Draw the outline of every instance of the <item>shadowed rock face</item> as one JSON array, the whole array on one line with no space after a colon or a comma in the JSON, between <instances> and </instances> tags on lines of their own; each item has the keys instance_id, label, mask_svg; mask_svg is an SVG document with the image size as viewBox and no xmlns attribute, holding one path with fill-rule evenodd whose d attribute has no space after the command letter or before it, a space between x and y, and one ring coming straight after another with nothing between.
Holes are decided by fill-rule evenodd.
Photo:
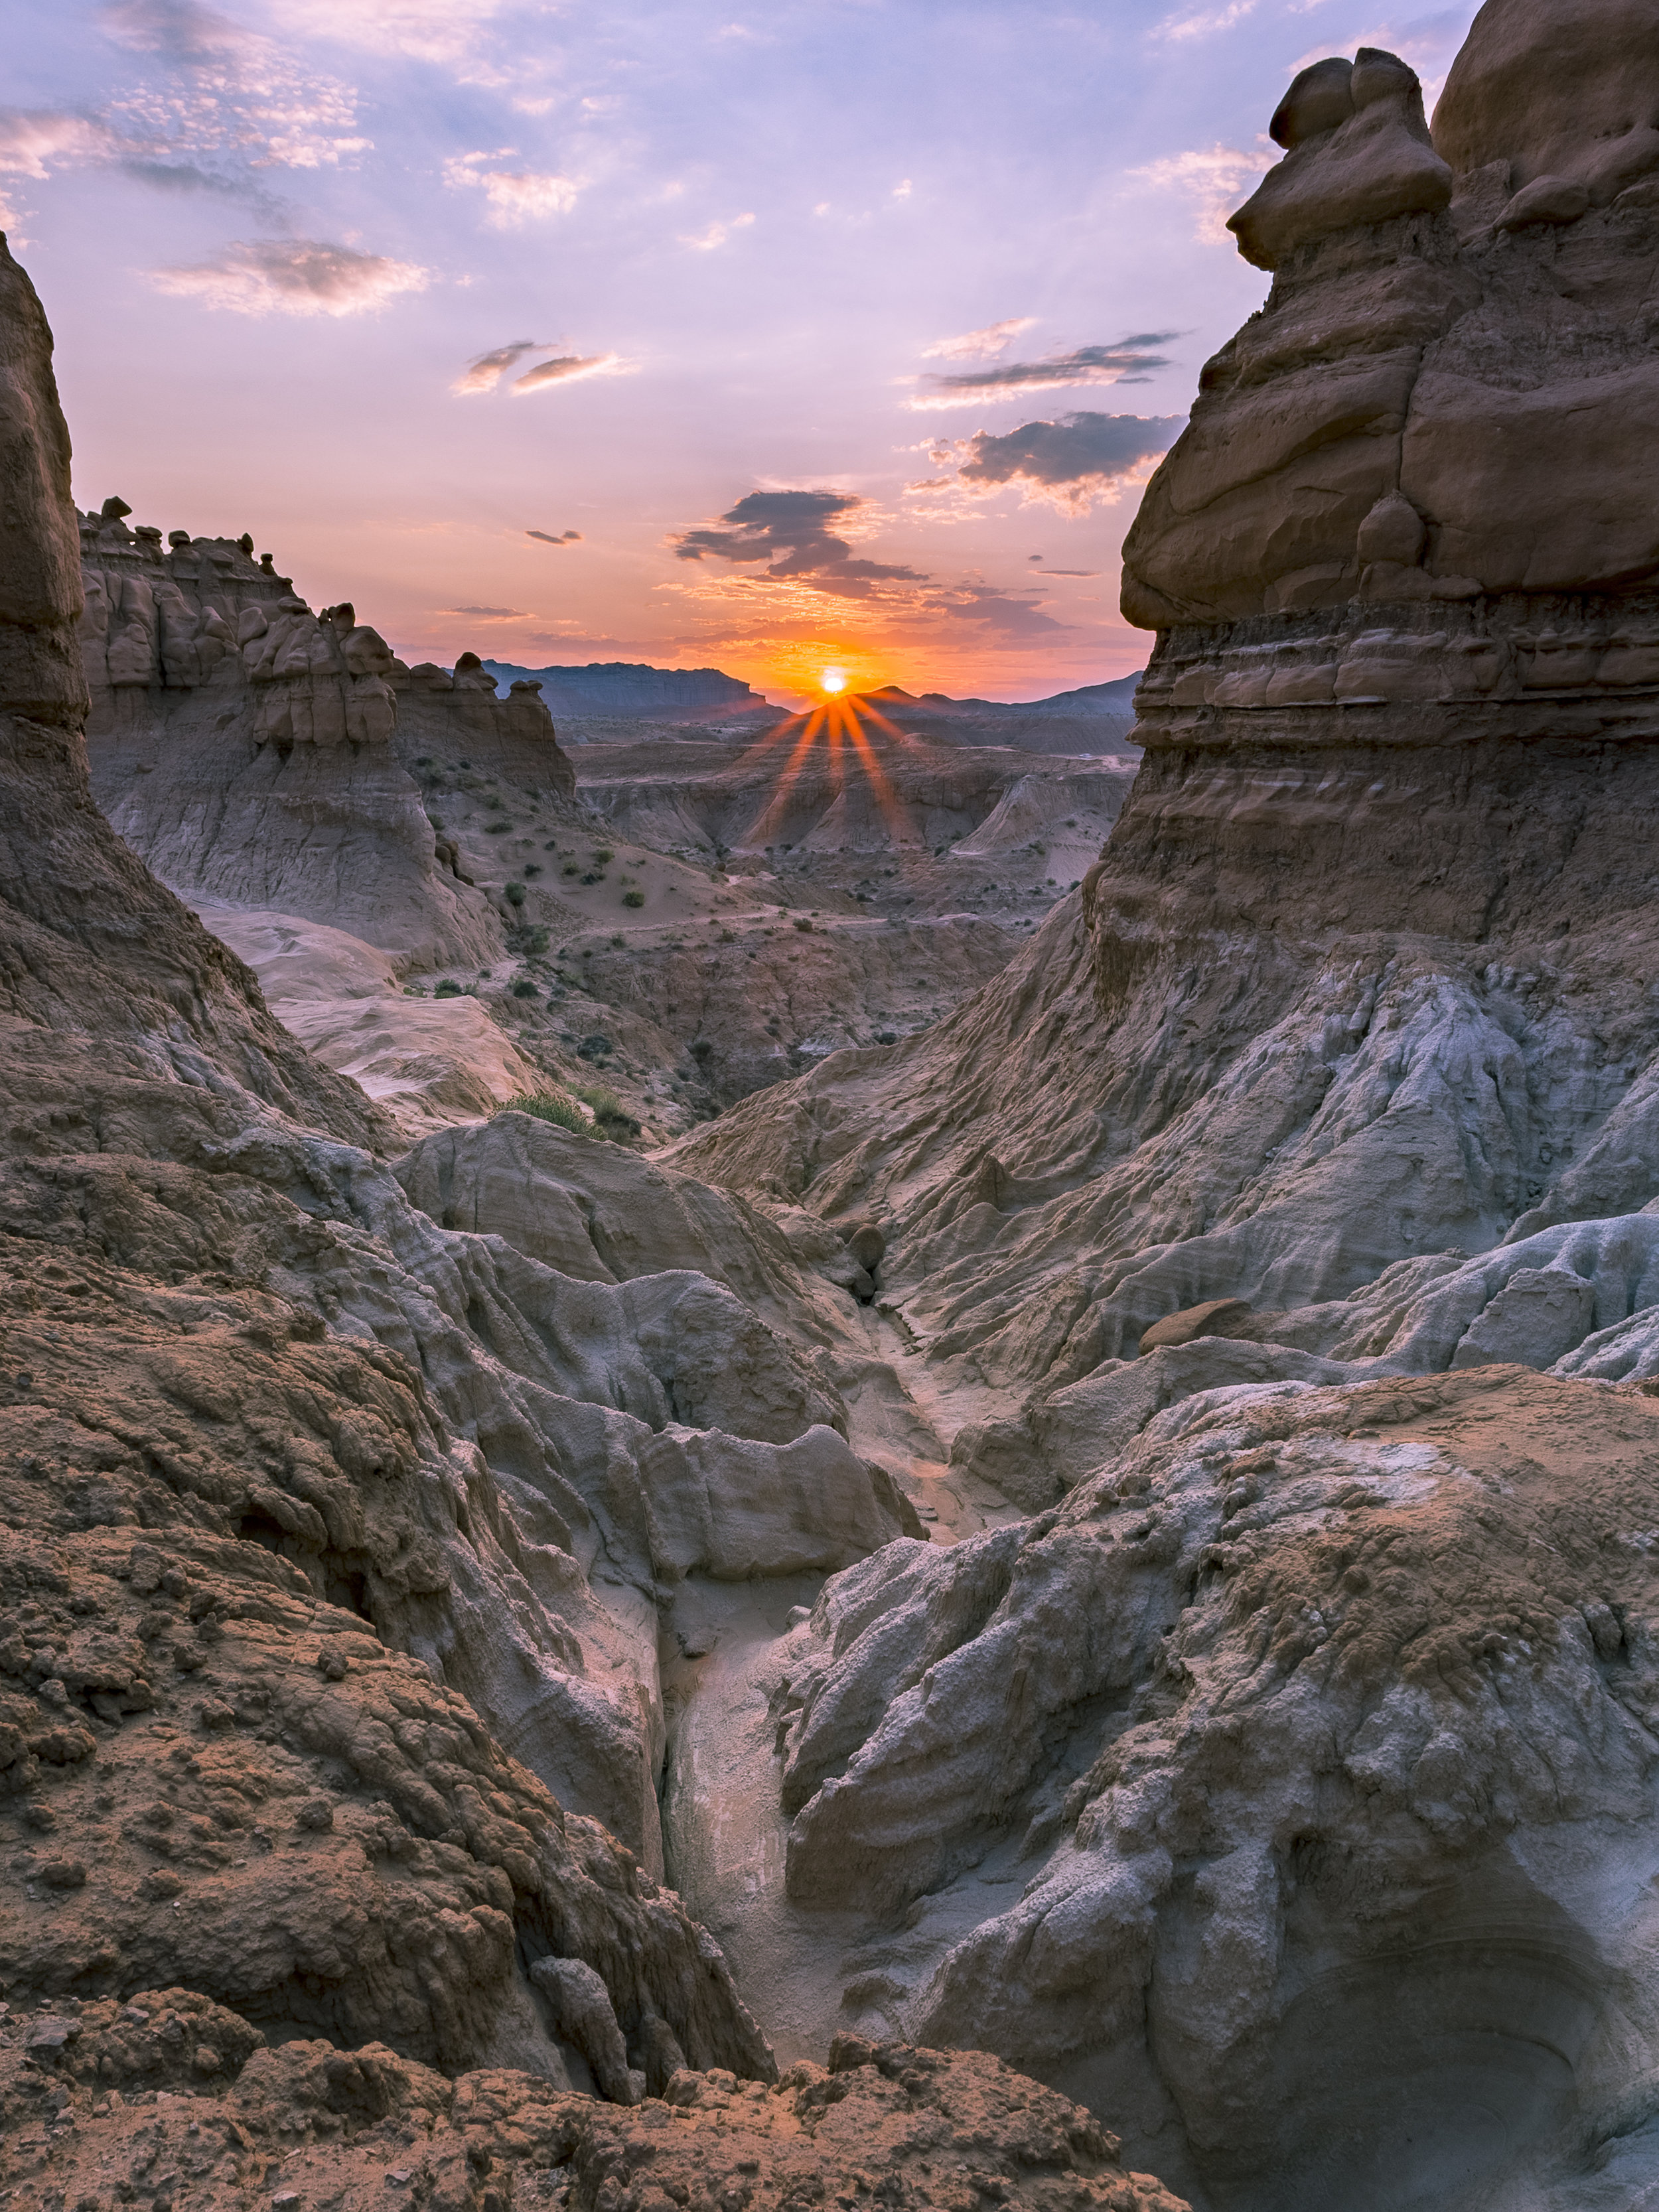
<instances>
[{"instance_id":1,"label":"shadowed rock face","mask_svg":"<svg viewBox=\"0 0 1659 2212\"><path fill-rule=\"evenodd\" d=\"M1201 708L1281 717L1311 742L1339 708L1395 735L1424 724L1411 705L1435 707L1440 732L1541 730L1566 699L1609 730L1645 731L1659 617L1654 428L1659 397L1646 310L1659 254L1659 146L1648 8L1505 4L1485 8L1449 80L1429 144L1414 78L1395 58L1372 52L1303 73L1276 120L1289 151L1233 223L1246 254L1275 272L1266 306L1205 368L1190 425L1155 475L1125 547L1125 611L1164 635L1137 702L1144 723Z\"/></svg>"},{"instance_id":2,"label":"shadowed rock face","mask_svg":"<svg viewBox=\"0 0 1659 2212\"><path fill-rule=\"evenodd\" d=\"M830 1345L849 1332L765 1223L694 1185L656 1219L674 1184L625 1154L585 1176L584 1146L537 1146L539 1123L407 1163L410 1189L466 1230L438 1225L366 1148L387 1133L360 1092L320 1069L267 1017L252 976L153 878L91 805L75 692L42 698L76 610L62 431L39 304L8 260L0 314L19 497L0 631L0 1004L9 1048L0 1066L0 2164L16 2201L203 2191L215 2207L298 2201L290 2177L334 2204L382 2204L388 2186L451 2212L502 2212L516 2183L612 2212L617 2172L649 2165L658 2203L814 2202L832 2181L944 2212L983 2193L1040 2207L1182 2212L1087 2113L988 2059L856 2042L784 2083L708 1931L663 1887L655 1778L664 1729L656 1607L681 1583L823 1574L920 1529L890 1483L849 1450L829 1364L797 1349L702 1262ZM290 687L261 742L317 751L385 749L349 657L369 650L354 621L284 608L269 684ZM181 647L150 592L162 647L193 692L228 659L210 623ZM559 1210L563 1234L521 1235L499 1182L527 1167ZM528 1249L574 1253L580 1280Z\"/></svg>"},{"instance_id":3,"label":"shadowed rock face","mask_svg":"<svg viewBox=\"0 0 1659 2212\"><path fill-rule=\"evenodd\" d=\"M1126 548L1125 611L1159 633L1138 702L1145 761L1097 866L1023 957L924 1041L831 1062L680 1143L675 1165L885 1232L880 1297L957 1411L952 1466L981 1472L1035 1517L954 1547L899 1546L839 1577L767 1659L787 1907L865 1899L880 1926L841 1954L845 2010L860 2030L977 2039L1131 2121L1131 2149L1214 2212L1638 2209L1659 2175L1649 2082L1659 2030L1644 1875L1631 1878L1656 1774L1650 1518L1659 1346L1659 1018L1655 1005L1659 629L1647 299L1659 274L1659 172L1644 153L1659 12L1489 6L1426 137L1408 71L1373 52L1304 72L1274 123L1286 155L1234 227L1274 279L1267 303L1207 369L1191 426L1153 481ZM732 1914L726 1948L767 2008L785 1907Z\"/></svg>"},{"instance_id":4,"label":"shadowed rock face","mask_svg":"<svg viewBox=\"0 0 1659 2212\"><path fill-rule=\"evenodd\" d=\"M0 236L0 477L6 485L3 514L0 516L0 700L39 721L78 727L86 712L86 693L72 637L82 602L70 493L70 447L52 374L51 332L32 286Z\"/></svg>"},{"instance_id":5,"label":"shadowed rock face","mask_svg":"<svg viewBox=\"0 0 1659 2212\"><path fill-rule=\"evenodd\" d=\"M129 528L120 501L79 519L85 604L78 628L91 698L88 742L95 793L125 841L179 892L333 927L416 965L488 964L503 955L502 921L428 823L410 764L439 745L458 750L567 806L574 779L532 685L498 702L493 682L468 654L454 672L404 665L348 604L313 612L268 559L258 564L242 540L190 538L179 532L164 551L159 529Z\"/></svg>"}]
</instances>

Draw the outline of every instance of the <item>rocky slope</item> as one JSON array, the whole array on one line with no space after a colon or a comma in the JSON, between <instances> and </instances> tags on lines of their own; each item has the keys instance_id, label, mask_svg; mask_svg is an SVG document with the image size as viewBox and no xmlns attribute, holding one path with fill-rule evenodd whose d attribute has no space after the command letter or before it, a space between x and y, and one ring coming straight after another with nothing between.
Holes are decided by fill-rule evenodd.
<instances>
[{"instance_id":1,"label":"rocky slope","mask_svg":"<svg viewBox=\"0 0 1659 2212\"><path fill-rule=\"evenodd\" d=\"M283 1020L328 1064L356 1077L413 1132L537 1086L537 1074L475 1005L414 1012L403 1003L402 975L460 963L474 970L507 960L513 910L476 884L426 817L411 763L442 744L526 786L560 822L574 818L574 780L532 684L501 701L473 655L454 671L404 665L348 605L313 613L249 541L210 540L127 525L124 501L79 518L84 605L78 628L91 704L88 731L94 793L123 838L171 887L195 901L219 936L258 968ZM265 964L275 931L281 957Z\"/></svg>"},{"instance_id":2,"label":"rocky slope","mask_svg":"<svg viewBox=\"0 0 1659 2212\"><path fill-rule=\"evenodd\" d=\"M821 1576L920 1526L891 1484L848 1449L835 1365L851 1301L799 1265L775 1230L711 1192L634 1247L592 1206L591 1263L556 1268L492 1232L487 1176L457 1227L465 1200L459 1155L383 1164L394 1132L359 1089L316 1063L267 1013L253 976L152 878L92 805L80 732L74 520L46 324L26 279L0 245L0 339L15 472L0 559L0 668L17 693L0 714L6 1030L0 1165L0 2153L10 2203L281 2202L408 2186L416 2203L501 2212L517 2184L611 2204L606 2174L654 2159L653 2179L746 2191L767 2160L775 2197L813 2164L901 2174L915 2202L964 2203L981 2175L1030 2203L1173 2204L1155 2184L1128 2179L1095 2121L988 2062L856 2048L768 2097L775 2062L708 1936L663 1887L654 1776L664 1728L658 1639L680 1589L724 1577ZM560 1194L576 1210L595 1147L566 1139ZM704 1258L794 1326L799 1347L697 1261ZM646 1209L613 1168L609 1206L627 1226ZM633 2107L623 2135L593 2115Z\"/></svg>"},{"instance_id":3,"label":"rocky slope","mask_svg":"<svg viewBox=\"0 0 1659 2212\"><path fill-rule=\"evenodd\" d=\"M830 1582L807 1620L752 1648L685 1746L684 1891L714 1924L775 2034L838 2003L861 2032L976 2039L1115 2112L1137 2155L1206 2207L1638 2207L1659 2172L1649 2089L1655 2002L1639 1864L1657 1745L1645 1700L1655 1449L1645 1378L1659 1369L1654 883L1659 553L1645 483L1650 301L1659 270L1659 137L1650 125L1651 9L1489 0L1428 131L1411 71L1371 50L1304 72L1273 124L1285 155L1233 228L1274 283L1265 307L1206 370L1190 428L1155 477L1126 547L1126 611L1159 632L1139 700L1144 764L1098 863L1006 972L919 1041L838 1056L677 1145L678 1168L884 1234L878 1299L954 1456L1037 1516L944 1550L898 1547ZM720 1738L747 1811L705 1843L691 1759Z\"/></svg>"},{"instance_id":4,"label":"rocky slope","mask_svg":"<svg viewBox=\"0 0 1659 2212\"><path fill-rule=\"evenodd\" d=\"M383 1123L267 1030L246 971L172 1000L191 925L155 888L156 998L179 1018L91 1131L67 1117L88 1058L54 1004L29 1035L63 1106L19 1122L3 1182L15 1637L0 1643L18 1811L0 1929L25 2021L5 2090L20 2191L282 2203L404 2190L454 2205L857 2203L1160 2203L1149 2168L1202 2212L1640 2212L1659 2185L1659 1982L1652 1966L1659 1555L1659 1020L1654 1010L1652 527L1640 446L1659 218L1646 58L1659 21L1622 0L1488 0L1429 134L1409 70L1367 49L1298 76L1273 125L1285 156L1235 224L1274 289L1215 365L1129 538L1127 603L1159 629L1141 699L1144 762L1098 859L1002 972L908 1042L865 1043L736 1105L651 1163L521 1115L436 1133L388 1165ZM1436 472L1411 474L1412 427L1443 403L1454 427ZM57 793L73 789L75 705L56 707ZM1513 414L1531 425L1499 469L1480 441ZM444 772L482 839L490 794ZM533 836L515 783L496 846ZM76 872L40 922L66 943ZM15 665L63 667L33 634Z\"/></svg>"}]
</instances>

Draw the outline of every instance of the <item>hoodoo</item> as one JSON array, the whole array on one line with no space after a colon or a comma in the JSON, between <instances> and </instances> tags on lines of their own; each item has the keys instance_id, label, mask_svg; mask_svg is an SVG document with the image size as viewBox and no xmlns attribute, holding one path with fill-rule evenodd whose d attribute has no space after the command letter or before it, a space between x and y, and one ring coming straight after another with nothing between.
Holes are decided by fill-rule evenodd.
<instances>
[{"instance_id":1,"label":"hoodoo","mask_svg":"<svg viewBox=\"0 0 1659 2212\"><path fill-rule=\"evenodd\" d=\"M988 1476L1036 1517L933 1555L896 1547L835 1579L775 1662L785 1897L797 1911L865 1902L882 1933L843 1954L848 2011L936 2040L972 2036L1127 2119L1132 2149L1214 2212L1639 2206L1654 2187L1659 1985L1650 1964L1659 1650L1651 1571L1659 1361L1659 535L1651 302L1659 286L1659 9L1488 0L1428 129L1413 72L1373 48L1304 70L1272 121L1284 157L1231 223L1243 252L1273 275L1267 303L1204 370L1190 426L1153 477L1125 548L1124 611L1158 636L1137 702L1144 764L1097 865L1024 956L927 1037L889 1055L842 1056L681 1142L677 1164L884 1234L880 1297L950 1416L953 1468ZM733 1907L721 1936L763 2014L778 1920Z\"/></svg>"}]
</instances>

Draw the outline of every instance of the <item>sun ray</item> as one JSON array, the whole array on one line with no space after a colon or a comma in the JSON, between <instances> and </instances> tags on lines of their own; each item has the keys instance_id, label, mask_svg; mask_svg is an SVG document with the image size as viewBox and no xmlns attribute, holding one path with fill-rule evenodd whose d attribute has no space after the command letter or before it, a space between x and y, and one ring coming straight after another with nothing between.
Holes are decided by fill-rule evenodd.
<instances>
[{"instance_id":1,"label":"sun ray","mask_svg":"<svg viewBox=\"0 0 1659 2212\"><path fill-rule=\"evenodd\" d=\"M750 847L765 844L768 830L774 830L783 817L788 794L798 779L829 711L825 708L814 708L805 719L805 726L793 753L782 767L772 794L760 814L744 834L741 842Z\"/></svg>"},{"instance_id":2,"label":"sun ray","mask_svg":"<svg viewBox=\"0 0 1659 2212\"><path fill-rule=\"evenodd\" d=\"M911 827L905 808L862 727L857 711L850 714L850 738L859 755L892 840L896 847L907 842L905 834Z\"/></svg>"}]
</instances>

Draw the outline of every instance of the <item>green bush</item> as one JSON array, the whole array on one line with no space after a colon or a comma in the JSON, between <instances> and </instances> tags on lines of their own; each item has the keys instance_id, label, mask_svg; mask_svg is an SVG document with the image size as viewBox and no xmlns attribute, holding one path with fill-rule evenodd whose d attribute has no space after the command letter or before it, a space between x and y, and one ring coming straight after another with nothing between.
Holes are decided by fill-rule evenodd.
<instances>
[{"instance_id":1,"label":"green bush","mask_svg":"<svg viewBox=\"0 0 1659 2212\"><path fill-rule=\"evenodd\" d=\"M578 1134L588 1135L592 1133L592 1127L575 1104L560 1091L521 1095L510 1099L498 1112L520 1112Z\"/></svg>"},{"instance_id":2,"label":"green bush","mask_svg":"<svg viewBox=\"0 0 1659 2212\"><path fill-rule=\"evenodd\" d=\"M596 863L602 865L609 864L615 857L613 850L608 848L594 848L592 857Z\"/></svg>"},{"instance_id":3,"label":"green bush","mask_svg":"<svg viewBox=\"0 0 1659 2212\"><path fill-rule=\"evenodd\" d=\"M522 956L538 956L546 953L550 942L550 933L545 926L521 923L508 931L507 940L511 950Z\"/></svg>"},{"instance_id":4,"label":"green bush","mask_svg":"<svg viewBox=\"0 0 1659 2212\"><path fill-rule=\"evenodd\" d=\"M641 1124L626 1112L613 1091L600 1086L579 1090L575 1095L592 1109L598 1131L603 1136L613 1141L624 1143L641 1133Z\"/></svg>"},{"instance_id":5,"label":"green bush","mask_svg":"<svg viewBox=\"0 0 1659 2212\"><path fill-rule=\"evenodd\" d=\"M433 993L434 998L454 998L464 994L462 987L453 980L446 978L439 981Z\"/></svg>"},{"instance_id":6,"label":"green bush","mask_svg":"<svg viewBox=\"0 0 1659 2212\"><path fill-rule=\"evenodd\" d=\"M538 995L536 986L527 978L520 977L511 986L511 994L516 1000L534 1000Z\"/></svg>"},{"instance_id":7,"label":"green bush","mask_svg":"<svg viewBox=\"0 0 1659 2212\"><path fill-rule=\"evenodd\" d=\"M515 907L522 907L526 898L526 887L523 882L514 881L505 884L503 895L508 903Z\"/></svg>"},{"instance_id":8,"label":"green bush","mask_svg":"<svg viewBox=\"0 0 1659 2212\"><path fill-rule=\"evenodd\" d=\"M797 917L793 922L793 927L798 932L811 933L813 927L812 921L805 917Z\"/></svg>"},{"instance_id":9,"label":"green bush","mask_svg":"<svg viewBox=\"0 0 1659 2212\"><path fill-rule=\"evenodd\" d=\"M636 909L642 908L645 902L644 894L637 890L629 890L623 894L623 902L625 907Z\"/></svg>"}]
</instances>

